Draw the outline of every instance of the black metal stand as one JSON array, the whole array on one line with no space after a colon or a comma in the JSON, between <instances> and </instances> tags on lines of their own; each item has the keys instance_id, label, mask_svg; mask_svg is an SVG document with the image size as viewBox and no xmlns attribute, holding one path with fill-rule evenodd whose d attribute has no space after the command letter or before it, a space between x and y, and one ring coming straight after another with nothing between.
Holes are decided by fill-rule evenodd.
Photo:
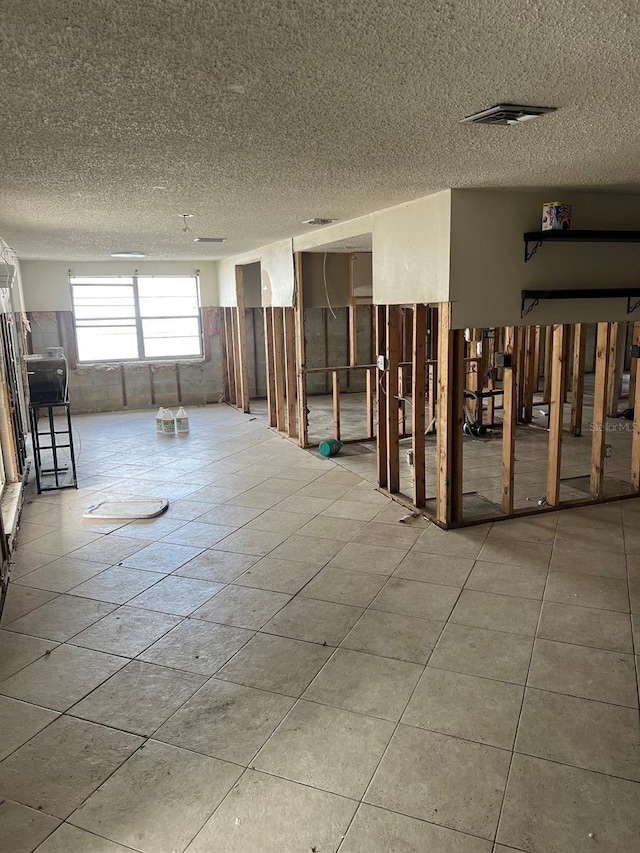
<instances>
[{"instance_id":1,"label":"black metal stand","mask_svg":"<svg viewBox=\"0 0 640 853\"><path fill-rule=\"evenodd\" d=\"M30 420L36 475L37 493L70 488L77 488L77 478L69 402L57 402L55 403L31 403L29 407ZM42 452L51 452L51 467L43 467ZM39 430L38 423L42 413L46 421L46 429ZM55 418L57 413L59 418L64 418L64 425L62 429L56 427ZM52 482L43 485L43 477L51 478ZM49 465L49 459L44 463Z\"/></svg>"}]
</instances>

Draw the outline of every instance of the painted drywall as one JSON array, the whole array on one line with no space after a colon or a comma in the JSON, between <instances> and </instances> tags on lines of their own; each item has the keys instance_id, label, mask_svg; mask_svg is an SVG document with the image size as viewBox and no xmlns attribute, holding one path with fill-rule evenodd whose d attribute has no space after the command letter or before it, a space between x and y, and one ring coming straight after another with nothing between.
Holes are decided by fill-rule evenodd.
<instances>
[{"instance_id":1,"label":"painted drywall","mask_svg":"<svg viewBox=\"0 0 640 853\"><path fill-rule=\"evenodd\" d=\"M354 294L358 302L366 303L370 303L372 299L372 252L353 253L353 259L352 274Z\"/></svg>"},{"instance_id":2,"label":"painted drywall","mask_svg":"<svg viewBox=\"0 0 640 853\"><path fill-rule=\"evenodd\" d=\"M163 262L143 261L119 261L91 262L22 260L21 265L25 310L32 311L63 311L72 309L69 282L69 271L75 275L130 275L136 270L143 275L194 275L199 269L201 305L214 307L219 304L217 273L217 264L213 261L194 262L190 261Z\"/></svg>"},{"instance_id":3,"label":"painted drywall","mask_svg":"<svg viewBox=\"0 0 640 853\"><path fill-rule=\"evenodd\" d=\"M399 304L447 301L449 296L451 189L419 199L415 201L373 214L373 301L377 304Z\"/></svg>"},{"instance_id":4,"label":"painted drywall","mask_svg":"<svg viewBox=\"0 0 640 853\"><path fill-rule=\"evenodd\" d=\"M260 308L262 304L261 297L261 267L260 263L254 263L243 266L243 278L244 290L245 308Z\"/></svg>"},{"instance_id":5,"label":"painted drywall","mask_svg":"<svg viewBox=\"0 0 640 853\"><path fill-rule=\"evenodd\" d=\"M261 305L267 306L289 307L293 305L294 295L294 272L292 246L292 240L284 240L258 249L249 254L223 259L217 263L219 304L223 306L232 306L236 304L236 293L235 270L236 265L247 265L259 262L261 269Z\"/></svg>"},{"instance_id":6,"label":"painted drywall","mask_svg":"<svg viewBox=\"0 0 640 853\"><path fill-rule=\"evenodd\" d=\"M349 254L341 253L302 253L303 303L306 308L330 308L347 307L349 303Z\"/></svg>"},{"instance_id":7,"label":"painted drywall","mask_svg":"<svg viewBox=\"0 0 640 853\"><path fill-rule=\"evenodd\" d=\"M640 230L640 196L560 191L556 190L537 191L452 190L451 219L451 260L450 293L453 325L457 328L533 324L591 322L635 319L640 312L626 316L626 299L542 301L522 320L521 315L521 289L558 289L638 286L640 282L640 244L606 243L577 243L543 244L528 263L524 263L523 232L540 230L542 202L556 200L572 204L572 229L607 229Z\"/></svg>"}]
</instances>

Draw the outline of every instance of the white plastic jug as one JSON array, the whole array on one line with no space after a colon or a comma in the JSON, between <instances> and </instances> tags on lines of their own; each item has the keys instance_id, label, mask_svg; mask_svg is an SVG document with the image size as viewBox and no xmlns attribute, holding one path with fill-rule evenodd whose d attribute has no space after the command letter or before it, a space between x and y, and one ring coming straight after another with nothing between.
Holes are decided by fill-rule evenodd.
<instances>
[{"instance_id":1,"label":"white plastic jug","mask_svg":"<svg viewBox=\"0 0 640 853\"><path fill-rule=\"evenodd\" d=\"M189 432L189 418L187 413L181 405L176 414L175 418L175 422L176 432L184 434Z\"/></svg>"},{"instance_id":2,"label":"white plastic jug","mask_svg":"<svg viewBox=\"0 0 640 853\"><path fill-rule=\"evenodd\" d=\"M163 409L162 426L162 430L163 434L175 434L175 422L173 414L170 409Z\"/></svg>"},{"instance_id":3,"label":"white plastic jug","mask_svg":"<svg viewBox=\"0 0 640 853\"><path fill-rule=\"evenodd\" d=\"M156 427L156 432L161 433L164 431L163 426L164 413L165 411L163 407L160 407L155 417Z\"/></svg>"}]
</instances>

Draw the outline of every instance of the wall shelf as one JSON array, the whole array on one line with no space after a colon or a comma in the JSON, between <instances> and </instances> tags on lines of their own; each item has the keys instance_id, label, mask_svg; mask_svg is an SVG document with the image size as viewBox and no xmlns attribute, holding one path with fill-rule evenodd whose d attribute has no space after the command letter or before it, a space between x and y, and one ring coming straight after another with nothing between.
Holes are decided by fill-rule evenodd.
<instances>
[{"instance_id":1,"label":"wall shelf","mask_svg":"<svg viewBox=\"0 0 640 853\"><path fill-rule=\"evenodd\" d=\"M640 231L634 230L590 230L552 230L528 232L524 233L523 238L525 245L524 261L528 262L544 242L640 242ZM529 249L530 244L533 244L533 248Z\"/></svg>"},{"instance_id":2,"label":"wall shelf","mask_svg":"<svg viewBox=\"0 0 640 853\"><path fill-rule=\"evenodd\" d=\"M640 306L640 286L632 288L607 288L557 289L553 290L543 289L529 289L521 291L521 318L523 318L537 306L541 300L576 299L594 299L627 298L627 314L630 314ZM640 242L640 232L621 232L625 233L638 233Z\"/></svg>"}]
</instances>

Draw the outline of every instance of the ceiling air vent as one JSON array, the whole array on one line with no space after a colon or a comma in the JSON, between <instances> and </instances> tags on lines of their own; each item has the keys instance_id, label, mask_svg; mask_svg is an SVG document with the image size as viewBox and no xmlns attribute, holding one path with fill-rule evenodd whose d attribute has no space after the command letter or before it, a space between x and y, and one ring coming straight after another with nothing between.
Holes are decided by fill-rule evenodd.
<instances>
[{"instance_id":1,"label":"ceiling air vent","mask_svg":"<svg viewBox=\"0 0 640 853\"><path fill-rule=\"evenodd\" d=\"M329 225L336 220L329 218L325 218L317 217L307 220L303 221L303 224L313 226L322 226Z\"/></svg>"},{"instance_id":2,"label":"ceiling air vent","mask_svg":"<svg viewBox=\"0 0 640 853\"><path fill-rule=\"evenodd\" d=\"M531 106L508 104L500 104L466 117L460 121L465 122L479 124L502 125L516 125L552 112L556 111L556 107Z\"/></svg>"}]
</instances>

